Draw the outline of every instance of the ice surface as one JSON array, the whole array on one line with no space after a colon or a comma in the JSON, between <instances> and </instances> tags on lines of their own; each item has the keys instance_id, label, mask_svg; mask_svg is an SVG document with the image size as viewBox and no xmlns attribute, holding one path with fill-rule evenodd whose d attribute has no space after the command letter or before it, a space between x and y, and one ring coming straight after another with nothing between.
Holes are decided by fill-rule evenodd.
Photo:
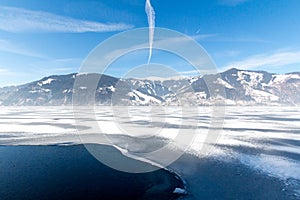
<instances>
[{"instance_id":1,"label":"ice surface","mask_svg":"<svg viewBox=\"0 0 300 200\"><path fill-rule=\"evenodd\" d=\"M210 154L203 155L202 148L211 125L211 121L212 115L210 107L200 107L189 111L189 113L185 113L178 107L159 107L159 109L150 107L132 107L128 108L128 112L119 114L117 111L109 107L95 107L95 115L98 124L102 132L120 139L115 144L124 144L121 149L124 154L130 154L134 143L127 141L128 138L149 138L154 136L153 140L157 142L166 140L171 142L175 140L180 130L196 130L196 135L188 149L187 152L197 156L210 156L227 162L231 160L236 160L253 169L284 180L291 179L289 178L300 180L300 107L243 107L227 106L223 127L219 127L220 135L216 143L208 144L215 147ZM89 126L89 122L94 120L86 117L82 119L86 127L81 127L87 133L83 136L77 131L72 107L1 107L0 122L0 145L28 145L69 144L82 143L82 137L87 137L85 142L89 141L93 143L102 142L97 140L97 133ZM143 149L143 142L138 145L133 146L138 149ZM133 126L135 131L130 131Z\"/></svg>"},{"instance_id":2,"label":"ice surface","mask_svg":"<svg viewBox=\"0 0 300 200\"><path fill-rule=\"evenodd\" d=\"M276 156L272 156L264 154L258 155L260 156L255 156L243 154L238 154L240 155L237 155L240 161L244 164L252 167L256 169L264 172L269 174L270 175L275 176L279 178L286 179L290 178L299 179L300 181L300 173L299 166L300 168L299 162L284 157Z\"/></svg>"}]
</instances>

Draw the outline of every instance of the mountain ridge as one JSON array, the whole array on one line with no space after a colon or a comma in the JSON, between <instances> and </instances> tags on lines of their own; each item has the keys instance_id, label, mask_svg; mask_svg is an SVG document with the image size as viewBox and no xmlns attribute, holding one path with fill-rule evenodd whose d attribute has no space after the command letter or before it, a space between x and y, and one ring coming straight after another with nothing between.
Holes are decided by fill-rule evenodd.
<instances>
[{"instance_id":1,"label":"mountain ridge","mask_svg":"<svg viewBox=\"0 0 300 200\"><path fill-rule=\"evenodd\" d=\"M211 105L218 100L223 100L226 104L233 105L300 105L300 72L294 72L283 74L270 73L265 71L245 70L232 68L223 72L216 74L209 74L201 76L185 77L178 79L166 78L155 80L155 77L151 77L151 80L138 78L136 79L132 78L124 79L106 75L96 74L80 74L74 73L63 75L52 75L32 82L17 86L13 86L0 88L0 105L5 106L40 106L47 105L51 106L66 105L72 105L72 98L83 99L76 103L83 105L87 103L86 95L90 95L90 84L95 85L92 94L91 103L95 103L98 105L195 105Z\"/></svg>"}]
</instances>

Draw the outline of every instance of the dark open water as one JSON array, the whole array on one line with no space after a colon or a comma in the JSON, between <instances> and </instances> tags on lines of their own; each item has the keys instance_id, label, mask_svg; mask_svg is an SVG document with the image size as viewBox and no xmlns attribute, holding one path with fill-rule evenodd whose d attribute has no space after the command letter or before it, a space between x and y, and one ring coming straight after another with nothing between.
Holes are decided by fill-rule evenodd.
<instances>
[{"instance_id":1,"label":"dark open water","mask_svg":"<svg viewBox=\"0 0 300 200\"><path fill-rule=\"evenodd\" d=\"M92 199L98 199L102 200L111 199L121 200L124 199L153 199L160 200L177 198L172 192L177 187L182 187L182 182L176 178L173 174L165 170L160 169L154 172L139 174L134 174L117 171L102 164L87 152L83 145L76 145L74 146L0 146L0 200L7 200L17 199L28 200L36 199L40 200L57 199L63 200L66 199L83 199L87 200ZM106 153L111 152L121 159L126 159L126 162L130 162L134 165L143 165L146 167L153 167L148 164L125 157L115 149L111 147L99 145L97 148L101 148Z\"/></svg>"}]
</instances>

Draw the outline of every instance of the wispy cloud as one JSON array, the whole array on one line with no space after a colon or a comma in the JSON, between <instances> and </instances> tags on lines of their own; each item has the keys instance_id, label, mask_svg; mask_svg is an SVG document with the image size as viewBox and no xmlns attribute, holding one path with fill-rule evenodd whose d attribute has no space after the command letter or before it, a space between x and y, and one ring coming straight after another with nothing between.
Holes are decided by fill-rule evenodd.
<instances>
[{"instance_id":1,"label":"wispy cloud","mask_svg":"<svg viewBox=\"0 0 300 200\"><path fill-rule=\"evenodd\" d=\"M128 24L120 23L115 24L109 23L102 23L93 21L81 20L63 16L50 13L46 12L38 11L27 10L22 8L0 6L0 30L11 32L68 32L72 33L95 32L103 32L120 31L132 28L133 26Z\"/></svg>"},{"instance_id":2,"label":"wispy cloud","mask_svg":"<svg viewBox=\"0 0 300 200\"><path fill-rule=\"evenodd\" d=\"M20 45L15 44L8 40L6 40L0 39L0 51L5 52L16 54L28 56L41 58L45 56L33 51L20 46Z\"/></svg>"},{"instance_id":3,"label":"wispy cloud","mask_svg":"<svg viewBox=\"0 0 300 200\"><path fill-rule=\"evenodd\" d=\"M237 6L238 5L246 2L250 0L219 0L219 1L221 5L232 6Z\"/></svg>"},{"instance_id":4,"label":"wispy cloud","mask_svg":"<svg viewBox=\"0 0 300 200\"><path fill-rule=\"evenodd\" d=\"M207 38L212 42L219 42L242 43L269 43L271 42L265 39L261 38L260 38L253 36L229 36L218 34L214 34L215 37Z\"/></svg>"},{"instance_id":5,"label":"wispy cloud","mask_svg":"<svg viewBox=\"0 0 300 200\"><path fill-rule=\"evenodd\" d=\"M200 75L200 72L197 70L191 70L187 71L183 71L179 72L179 74L184 75L186 75L191 76L191 75L195 76Z\"/></svg>"},{"instance_id":6,"label":"wispy cloud","mask_svg":"<svg viewBox=\"0 0 300 200\"><path fill-rule=\"evenodd\" d=\"M216 41L225 42L231 42L248 43L269 43L270 41L260 38L248 36L242 36L240 37L226 37L228 38L224 37L222 39L222 37L216 40Z\"/></svg>"},{"instance_id":7,"label":"wispy cloud","mask_svg":"<svg viewBox=\"0 0 300 200\"><path fill-rule=\"evenodd\" d=\"M56 74L60 74L73 73L78 71L82 61L82 59L78 58L64 58L60 59L48 59L32 63L30 66L31 70L36 74L41 74L41 76L51 75Z\"/></svg>"},{"instance_id":8,"label":"wispy cloud","mask_svg":"<svg viewBox=\"0 0 300 200\"><path fill-rule=\"evenodd\" d=\"M1 65L0 70L0 87L14 85L18 85L34 81L43 77L52 75L56 75L74 73L78 71L81 63L82 59L78 58L64 58L54 59L48 58L41 61L34 62L26 65L25 69L22 65L21 67L13 66L5 66L5 64Z\"/></svg>"},{"instance_id":9,"label":"wispy cloud","mask_svg":"<svg viewBox=\"0 0 300 200\"><path fill-rule=\"evenodd\" d=\"M237 61L230 63L223 68L223 70L230 69L228 68L236 67L244 69L250 69L262 67L266 67L270 68L273 67L277 67L300 63L300 51L296 50L293 51L289 50L281 50L279 51L278 51L266 54L259 54L251 56L243 60Z\"/></svg>"},{"instance_id":10,"label":"wispy cloud","mask_svg":"<svg viewBox=\"0 0 300 200\"><path fill-rule=\"evenodd\" d=\"M239 55L240 55L241 51L235 50L227 50L225 51L217 52L212 55L216 58L222 58L231 57L235 57Z\"/></svg>"},{"instance_id":11,"label":"wispy cloud","mask_svg":"<svg viewBox=\"0 0 300 200\"><path fill-rule=\"evenodd\" d=\"M193 38L195 40L204 40L210 38L214 38L218 36L220 34L198 34L198 31L196 35L192 35L191 38Z\"/></svg>"},{"instance_id":12,"label":"wispy cloud","mask_svg":"<svg viewBox=\"0 0 300 200\"><path fill-rule=\"evenodd\" d=\"M0 68L0 75L6 74L8 71L8 69L2 68Z\"/></svg>"},{"instance_id":13,"label":"wispy cloud","mask_svg":"<svg viewBox=\"0 0 300 200\"><path fill-rule=\"evenodd\" d=\"M200 32L200 28L196 33L196 35L191 35L192 38L196 40L203 40L213 42L228 42L233 43L231 42L240 43L269 43L271 42L263 38L255 37L257 36L245 35L228 35L220 33L204 34L199 34Z\"/></svg>"}]
</instances>

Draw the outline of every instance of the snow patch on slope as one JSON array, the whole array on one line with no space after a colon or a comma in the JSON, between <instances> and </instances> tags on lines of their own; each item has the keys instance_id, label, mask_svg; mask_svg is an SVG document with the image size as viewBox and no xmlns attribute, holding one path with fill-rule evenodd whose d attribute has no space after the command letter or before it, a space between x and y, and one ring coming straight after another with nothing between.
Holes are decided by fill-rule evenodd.
<instances>
[{"instance_id":1,"label":"snow patch on slope","mask_svg":"<svg viewBox=\"0 0 300 200\"><path fill-rule=\"evenodd\" d=\"M141 105L146 105L150 103L156 103L158 104L163 103L161 101L156 98L145 94L137 90L133 90L133 91L128 93L129 96L135 100L132 101Z\"/></svg>"},{"instance_id":2,"label":"snow patch on slope","mask_svg":"<svg viewBox=\"0 0 300 200\"><path fill-rule=\"evenodd\" d=\"M300 79L300 75L298 74L280 74L276 75L273 75L273 78L270 84L278 84L286 82L289 79Z\"/></svg>"},{"instance_id":3,"label":"snow patch on slope","mask_svg":"<svg viewBox=\"0 0 300 200\"><path fill-rule=\"evenodd\" d=\"M257 87L259 83L263 80L263 74L261 73L245 71L238 71L238 78L237 80L241 81L242 84L249 85L251 87ZM245 77L249 77L249 81L248 78Z\"/></svg>"},{"instance_id":4,"label":"snow patch on slope","mask_svg":"<svg viewBox=\"0 0 300 200\"><path fill-rule=\"evenodd\" d=\"M216 82L215 80L215 83L222 85L227 88L231 89L235 88L229 84L229 83L225 81L220 78L218 78Z\"/></svg>"},{"instance_id":5,"label":"snow patch on slope","mask_svg":"<svg viewBox=\"0 0 300 200\"><path fill-rule=\"evenodd\" d=\"M38 84L40 87L44 85L50 84L52 81L55 81L55 79L49 78L46 80L38 83Z\"/></svg>"}]
</instances>

